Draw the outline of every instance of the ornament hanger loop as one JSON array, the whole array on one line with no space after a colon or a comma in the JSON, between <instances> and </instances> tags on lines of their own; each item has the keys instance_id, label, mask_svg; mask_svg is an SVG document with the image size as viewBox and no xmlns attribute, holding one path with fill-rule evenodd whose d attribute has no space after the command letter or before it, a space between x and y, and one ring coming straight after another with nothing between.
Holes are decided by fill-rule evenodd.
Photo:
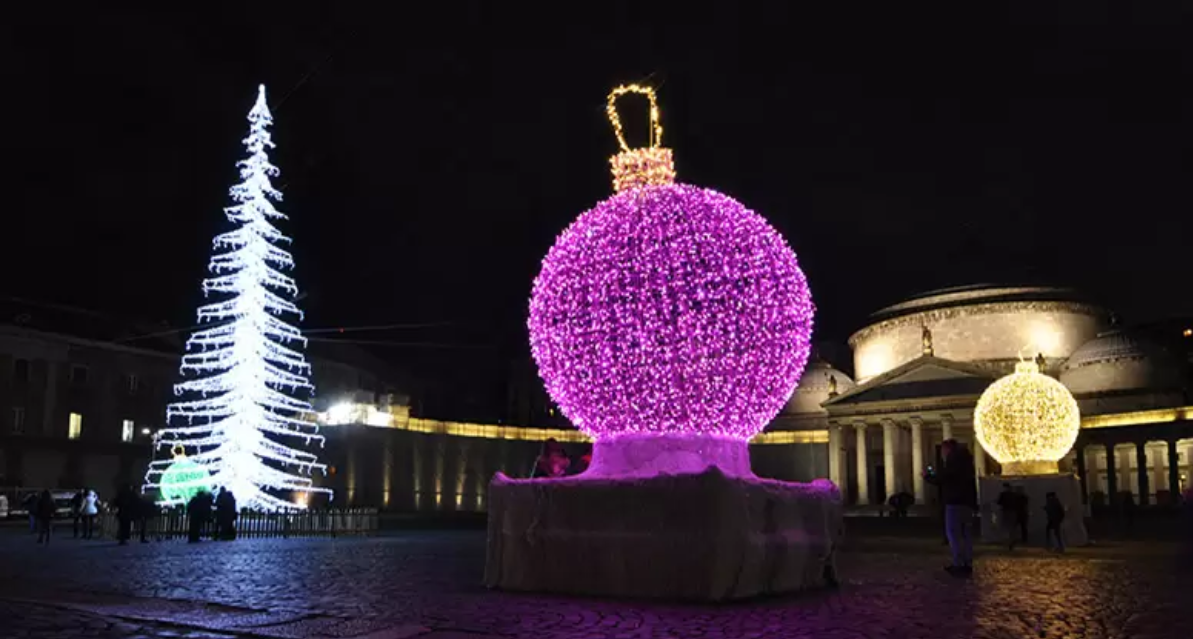
<instances>
[{"instance_id":1,"label":"ornament hanger loop","mask_svg":"<svg viewBox=\"0 0 1193 639\"><path fill-rule=\"evenodd\" d=\"M650 105L650 135L649 148L656 148L660 145L663 130L660 121L660 116L655 92L653 88L635 84L617 86L607 97L607 113L622 151L627 151L631 150L625 139L622 124L616 108L616 102L618 98L627 93L635 93L644 95L648 98Z\"/></svg>"},{"instance_id":2,"label":"ornament hanger loop","mask_svg":"<svg viewBox=\"0 0 1193 639\"><path fill-rule=\"evenodd\" d=\"M171 451L174 457L185 457L185 447L181 444L175 444Z\"/></svg>"}]
</instances>

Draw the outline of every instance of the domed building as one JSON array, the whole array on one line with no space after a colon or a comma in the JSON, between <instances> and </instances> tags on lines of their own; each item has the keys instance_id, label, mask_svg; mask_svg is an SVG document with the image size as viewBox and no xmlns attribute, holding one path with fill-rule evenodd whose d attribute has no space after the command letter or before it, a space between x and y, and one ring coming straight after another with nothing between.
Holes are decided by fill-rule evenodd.
<instances>
[{"instance_id":1,"label":"domed building","mask_svg":"<svg viewBox=\"0 0 1193 639\"><path fill-rule=\"evenodd\" d=\"M850 337L849 342L854 354L855 377L862 383L920 357L925 347L925 331L930 331L933 355L950 361L968 363L998 374L1009 373L1019 358L1043 356L1049 371L1110 324L1108 311L1082 301L1073 290L1053 287L1020 287L981 285L930 292L880 310L872 315L870 323Z\"/></svg>"},{"instance_id":2,"label":"domed building","mask_svg":"<svg viewBox=\"0 0 1193 639\"><path fill-rule=\"evenodd\" d=\"M1187 376L1185 363L1140 332L1116 329L1101 333L1075 350L1060 367L1059 379L1075 396L1082 413L1086 436L1078 445L1097 442L1096 446L1084 446L1082 464L1085 468L1086 494L1100 495L1099 500L1106 503L1109 495L1130 492L1137 503L1164 502L1171 491L1170 482L1175 477L1178 489L1188 485L1189 465L1193 452L1193 433L1180 433L1180 419L1187 402ZM1176 473L1169 472L1169 440L1175 441Z\"/></svg>"},{"instance_id":3,"label":"domed building","mask_svg":"<svg viewBox=\"0 0 1193 639\"><path fill-rule=\"evenodd\" d=\"M1112 330L1103 333L1083 344L1067 358L1060 370L1059 379L1077 396L1092 394L1106 396L1102 404L1083 407L1088 410L1110 408L1111 396L1124 393L1135 395L1142 391L1152 395L1180 389L1183 383L1181 365L1177 359L1143 336L1122 330ZM1136 404L1121 407L1135 409L1144 407Z\"/></svg>"},{"instance_id":4,"label":"domed building","mask_svg":"<svg viewBox=\"0 0 1193 639\"><path fill-rule=\"evenodd\" d=\"M754 439L755 446L751 446L751 465L760 476L793 481L808 481L829 476L828 457L825 452L828 441L828 412L822 404L834 397L853 388L855 384L847 374L835 368L814 351L805 369L798 385L781 412L771 423L765 432Z\"/></svg>"},{"instance_id":5,"label":"domed building","mask_svg":"<svg viewBox=\"0 0 1193 639\"><path fill-rule=\"evenodd\" d=\"M822 359L817 357L808 363L798 386L787 403L780 417L772 424L772 428L781 428L787 424L804 426L806 422L811 421L827 425L827 411L822 405L831 398L854 387L855 383L849 376Z\"/></svg>"},{"instance_id":6,"label":"domed building","mask_svg":"<svg viewBox=\"0 0 1193 639\"><path fill-rule=\"evenodd\" d=\"M974 450L979 475L998 472L997 463L980 449L973 434L973 410L981 393L995 380L1012 371L1017 361L1030 358L1068 387L1078 401L1083 418L1081 436L1062 467L1079 473L1088 494L1133 492L1138 502L1164 498L1187 479L1193 447L1193 423L1185 422L1188 384L1185 365L1142 336L1116 328L1111 312L1065 288L981 285L930 292L877 311L866 325L850 337L856 383L826 364L808 365L807 387L795 393L772 430L824 423L828 430L828 475L857 506L878 505L897 492L911 493L919 505L933 502L936 494L924 482L922 472L939 463L939 444L950 437L966 443ZM827 392L824 371L837 379L835 392Z\"/></svg>"}]
</instances>

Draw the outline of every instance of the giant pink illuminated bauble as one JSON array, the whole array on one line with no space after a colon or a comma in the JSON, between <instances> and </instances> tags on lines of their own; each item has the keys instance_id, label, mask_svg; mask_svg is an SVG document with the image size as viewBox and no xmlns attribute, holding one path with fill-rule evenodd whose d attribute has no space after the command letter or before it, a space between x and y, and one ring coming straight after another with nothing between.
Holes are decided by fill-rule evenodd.
<instances>
[{"instance_id":1,"label":"giant pink illuminated bauble","mask_svg":"<svg viewBox=\"0 0 1193 639\"><path fill-rule=\"evenodd\" d=\"M548 392L575 426L596 440L605 442L630 435L703 436L745 440L760 432L780 410L793 391L807 362L814 309L806 279L785 240L761 217L733 199L714 191L678 183L629 188L581 215L559 238L544 260L531 297L529 323L532 352Z\"/></svg>"}]
</instances>

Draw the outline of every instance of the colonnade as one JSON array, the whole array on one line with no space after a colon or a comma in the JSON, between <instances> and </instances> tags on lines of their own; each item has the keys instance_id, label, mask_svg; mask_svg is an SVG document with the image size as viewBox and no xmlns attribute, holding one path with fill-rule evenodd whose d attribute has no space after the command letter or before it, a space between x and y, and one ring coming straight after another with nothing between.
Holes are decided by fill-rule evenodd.
<instances>
[{"instance_id":1,"label":"colonnade","mask_svg":"<svg viewBox=\"0 0 1193 639\"><path fill-rule=\"evenodd\" d=\"M1175 433L1158 440L1145 436L1128 441L1113 440L1094 442L1080 441L1074 451L1074 465L1082 484L1082 492L1088 503L1088 496L1102 492L1107 504L1115 503L1122 493L1130 493L1138 505L1146 505L1155 501L1163 501L1162 495L1167 495L1167 500L1174 500L1189 484L1190 472L1193 468L1193 439L1181 439Z\"/></svg>"},{"instance_id":2,"label":"colonnade","mask_svg":"<svg viewBox=\"0 0 1193 639\"><path fill-rule=\"evenodd\" d=\"M966 424L963 437L957 434L961 430L950 415L946 414L930 421L919 415L865 419L842 419L829 424L829 478L844 491L852 484L857 486L856 505L883 504L888 496L896 492L907 491L914 495L917 504L927 503L923 473L926 468L925 450L933 450L944 440L955 438L968 444L975 455L978 476L986 475L986 457L972 437L972 430ZM881 451L886 495L871 495L870 472L876 470L877 464L871 461L871 434L880 428L882 435ZM850 452L855 456L853 482L849 476L850 465L844 455Z\"/></svg>"}]
</instances>

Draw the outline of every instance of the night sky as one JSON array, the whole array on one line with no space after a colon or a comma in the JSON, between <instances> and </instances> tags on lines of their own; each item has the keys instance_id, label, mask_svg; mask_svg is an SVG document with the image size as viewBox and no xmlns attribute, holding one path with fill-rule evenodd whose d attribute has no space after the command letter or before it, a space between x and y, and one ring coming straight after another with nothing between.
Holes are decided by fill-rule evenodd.
<instances>
[{"instance_id":1,"label":"night sky","mask_svg":"<svg viewBox=\"0 0 1193 639\"><path fill-rule=\"evenodd\" d=\"M547 10L504 3L439 3L452 9L373 12L342 5L208 3L162 15L56 8L6 17L0 50L4 74L5 236L1 293L82 306L182 327L190 325L213 235L227 226L222 214L257 83L269 86L284 202L309 328L435 323L431 327L345 333L401 367L450 377L464 392L495 395L509 360L526 357L524 320L531 279L554 238L576 215L612 193L606 160L617 148L604 115L604 95L617 83L640 81L659 87L666 145L675 150L680 180L725 191L769 218L798 253L818 306L817 339L842 341L876 309L920 291L979 282L1060 284L1077 287L1135 322L1193 313L1189 266L1190 72L1189 17L1151 3L1087 4L1065 12L1031 3L1027 14L1000 6L909 12L907 2L881 10L788 8L808 3L748 3L754 10L696 13L668 3L555 3ZM627 99L624 116L632 139L644 137L645 111Z\"/></svg>"}]
</instances>

